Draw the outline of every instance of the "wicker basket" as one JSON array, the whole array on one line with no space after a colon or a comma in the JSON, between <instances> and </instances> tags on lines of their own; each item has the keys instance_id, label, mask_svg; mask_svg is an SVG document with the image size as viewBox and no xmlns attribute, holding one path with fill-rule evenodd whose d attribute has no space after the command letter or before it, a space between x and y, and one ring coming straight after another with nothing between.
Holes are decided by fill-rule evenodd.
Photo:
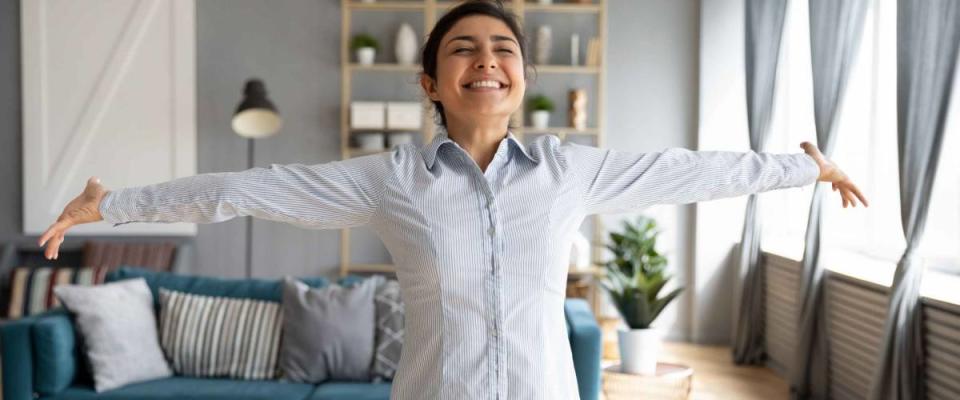
<instances>
[{"instance_id":1,"label":"wicker basket","mask_svg":"<svg viewBox=\"0 0 960 400\"><path fill-rule=\"evenodd\" d=\"M687 366L662 362L657 365L656 375L643 375L622 373L619 364L604 368L602 385L604 395L607 400L662 399L688 399L692 388L693 370Z\"/></svg>"}]
</instances>

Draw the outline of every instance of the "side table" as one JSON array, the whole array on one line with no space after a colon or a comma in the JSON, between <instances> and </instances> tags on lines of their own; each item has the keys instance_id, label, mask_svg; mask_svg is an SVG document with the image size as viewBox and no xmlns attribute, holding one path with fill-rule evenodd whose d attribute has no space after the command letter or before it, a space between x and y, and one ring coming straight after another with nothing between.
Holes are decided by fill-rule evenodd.
<instances>
[{"instance_id":1,"label":"side table","mask_svg":"<svg viewBox=\"0 0 960 400\"><path fill-rule=\"evenodd\" d=\"M649 399L688 399L692 387L693 369L684 365L671 363L659 362L655 375L640 375L621 372L620 363L604 368L602 376L602 390L606 400Z\"/></svg>"}]
</instances>

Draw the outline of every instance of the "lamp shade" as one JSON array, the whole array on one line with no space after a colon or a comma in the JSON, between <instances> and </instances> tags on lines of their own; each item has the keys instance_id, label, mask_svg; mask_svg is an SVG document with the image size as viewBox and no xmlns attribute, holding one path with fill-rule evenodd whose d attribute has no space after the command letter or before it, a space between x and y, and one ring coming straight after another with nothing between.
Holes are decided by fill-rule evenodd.
<instances>
[{"instance_id":1,"label":"lamp shade","mask_svg":"<svg viewBox=\"0 0 960 400\"><path fill-rule=\"evenodd\" d=\"M259 79L249 79L245 85L243 99L237 107L231 122L232 128L238 135L248 138L261 138L271 136L277 133L283 124L275 105L267 97L267 93L263 82Z\"/></svg>"}]
</instances>

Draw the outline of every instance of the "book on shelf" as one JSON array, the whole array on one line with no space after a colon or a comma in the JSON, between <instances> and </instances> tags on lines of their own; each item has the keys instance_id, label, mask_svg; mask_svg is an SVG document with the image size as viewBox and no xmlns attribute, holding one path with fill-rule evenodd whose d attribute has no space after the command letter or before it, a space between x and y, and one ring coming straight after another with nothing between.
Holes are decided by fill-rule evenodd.
<instances>
[{"instance_id":1,"label":"book on shelf","mask_svg":"<svg viewBox=\"0 0 960 400\"><path fill-rule=\"evenodd\" d=\"M599 66L601 61L600 59L602 50L600 43L599 38L592 38L588 41L587 52L586 66Z\"/></svg>"}]
</instances>

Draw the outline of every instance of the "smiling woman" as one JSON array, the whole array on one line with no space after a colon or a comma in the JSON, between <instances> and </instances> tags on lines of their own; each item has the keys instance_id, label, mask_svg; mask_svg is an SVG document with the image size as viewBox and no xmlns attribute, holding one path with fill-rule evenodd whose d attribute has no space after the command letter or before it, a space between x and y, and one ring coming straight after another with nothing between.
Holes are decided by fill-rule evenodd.
<instances>
[{"instance_id":1,"label":"smiling woman","mask_svg":"<svg viewBox=\"0 0 960 400\"><path fill-rule=\"evenodd\" d=\"M463 3L439 19L423 50L422 88L435 106L442 130L426 145L403 144L387 152L313 165L289 164L236 172L205 174L147 186L107 191L96 179L89 180L87 190L67 205L59 219L38 239L49 257L55 257L67 230L74 225L104 220L117 225L135 222L175 222L214 223L248 215L314 229L335 229L370 226L385 244L395 264L405 315L403 351L391 389L392 399L595 399L600 366L575 365L564 308L571 242L586 216L636 211L658 204L681 204L812 184L817 180L831 182L846 206L866 201L846 175L808 142L801 145L806 154L778 154L747 152L698 152L677 148L647 154L561 142L557 136L544 135L525 145L509 129L510 116L522 105L526 84L525 41L518 23L498 2L476 0Z\"/></svg>"},{"instance_id":2,"label":"smiling woman","mask_svg":"<svg viewBox=\"0 0 960 400\"><path fill-rule=\"evenodd\" d=\"M492 148L487 144L499 141L509 126L510 117L521 105L526 88L527 68L533 68L526 60L526 40L515 15L504 9L501 4L484 1L467 2L445 14L434 27L423 49L421 58L423 65L420 82L423 89L434 105L439 124L473 156L481 170L485 170L493 156Z\"/></svg>"}]
</instances>

